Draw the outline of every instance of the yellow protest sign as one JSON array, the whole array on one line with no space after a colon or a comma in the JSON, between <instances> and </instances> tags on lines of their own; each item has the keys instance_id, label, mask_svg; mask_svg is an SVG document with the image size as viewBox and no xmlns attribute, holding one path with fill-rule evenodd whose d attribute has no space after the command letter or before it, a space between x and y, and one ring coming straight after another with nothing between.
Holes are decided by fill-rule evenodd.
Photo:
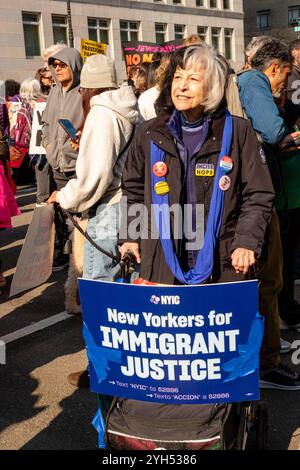
<instances>
[{"instance_id":1,"label":"yellow protest sign","mask_svg":"<svg viewBox=\"0 0 300 470\"><path fill-rule=\"evenodd\" d=\"M85 62L86 58L92 55L99 54L106 54L107 45L106 44L91 40L81 39L80 44L80 53L82 57L84 62Z\"/></svg>"}]
</instances>

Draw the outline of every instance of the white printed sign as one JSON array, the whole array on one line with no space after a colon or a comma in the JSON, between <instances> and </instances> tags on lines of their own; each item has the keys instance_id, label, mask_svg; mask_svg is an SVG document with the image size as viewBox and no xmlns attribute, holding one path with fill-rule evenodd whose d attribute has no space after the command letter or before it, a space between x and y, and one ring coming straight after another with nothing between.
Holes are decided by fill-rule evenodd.
<instances>
[{"instance_id":1,"label":"white printed sign","mask_svg":"<svg viewBox=\"0 0 300 470\"><path fill-rule=\"evenodd\" d=\"M39 102L35 104L33 117L32 128L32 132L31 136L29 154L32 155L45 155L46 151L42 144L42 116L46 106L46 102Z\"/></svg>"}]
</instances>

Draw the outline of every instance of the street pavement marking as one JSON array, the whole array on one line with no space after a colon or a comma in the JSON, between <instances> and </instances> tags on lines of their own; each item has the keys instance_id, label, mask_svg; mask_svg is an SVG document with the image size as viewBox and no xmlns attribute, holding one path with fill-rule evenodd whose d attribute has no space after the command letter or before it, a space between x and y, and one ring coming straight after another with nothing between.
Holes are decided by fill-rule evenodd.
<instances>
[{"instance_id":1,"label":"street pavement marking","mask_svg":"<svg viewBox=\"0 0 300 470\"><path fill-rule=\"evenodd\" d=\"M19 239L7 244L8 245L2 246L0 247L0 251L8 250L9 249L18 247L23 245L24 241L24 239Z\"/></svg>"},{"instance_id":2,"label":"street pavement marking","mask_svg":"<svg viewBox=\"0 0 300 470\"><path fill-rule=\"evenodd\" d=\"M26 187L21 189L17 189L16 196L14 197L18 198L18 196L31 195L35 195L36 193L36 187L34 186L29 186L31 187Z\"/></svg>"},{"instance_id":3,"label":"street pavement marking","mask_svg":"<svg viewBox=\"0 0 300 470\"><path fill-rule=\"evenodd\" d=\"M4 336L0 337L0 341L2 341L7 344L22 338L44 329L55 324L70 318L74 317L74 315L70 315L65 311L58 314L45 319L11 333Z\"/></svg>"}]
</instances>

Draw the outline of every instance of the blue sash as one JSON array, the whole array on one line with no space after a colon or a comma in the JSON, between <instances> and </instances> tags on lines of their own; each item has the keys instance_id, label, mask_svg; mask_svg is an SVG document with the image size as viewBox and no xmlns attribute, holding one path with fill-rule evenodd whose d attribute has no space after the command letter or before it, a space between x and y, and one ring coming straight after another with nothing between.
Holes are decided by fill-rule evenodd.
<instances>
[{"instance_id":1,"label":"blue sash","mask_svg":"<svg viewBox=\"0 0 300 470\"><path fill-rule=\"evenodd\" d=\"M168 194L162 196L155 193L155 184L166 181L165 177L159 177L154 174L152 170L153 166L157 163L165 160L165 152L158 147L154 142L151 142L151 163L152 185L152 202L154 206L154 211L156 223L166 262L174 277L184 284L193 285L200 284L206 281L212 274L214 259L214 253L221 226L224 204L224 192L219 187L219 182L221 177L226 174L224 169L220 165L222 157L231 155L231 150L233 130L233 120L231 114L226 109L226 119L223 133L221 154L220 154L215 175L214 186L211 201L209 214L202 248L199 250L194 268L186 272L182 270L177 257L174 251L173 241L170 232L170 216L169 199Z\"/></svg>"}]
</instances>

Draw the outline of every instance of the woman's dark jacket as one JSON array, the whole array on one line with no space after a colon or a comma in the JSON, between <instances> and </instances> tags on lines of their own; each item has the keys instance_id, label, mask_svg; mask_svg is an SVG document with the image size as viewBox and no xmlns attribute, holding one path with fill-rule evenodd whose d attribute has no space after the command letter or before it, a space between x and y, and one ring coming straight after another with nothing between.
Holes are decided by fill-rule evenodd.
<instances>
[{"instance_id":1,"label":"woman's dark jacket","mask_svg":"<svg viewBox=\"0 0 300 470\"><path fill-rule=\"evenodd\" d=\"M241 276L237 278L231 266L231 253L237 248L246 248L254 251L259 258L264 243L266 227L271 218L274 196L274 192L268 168L262 155L260 145L249 121L233 116L234 126L231 157L235 166L230 174L231 186L225 193L223 217L219 238L215 254L213 280L218 281L244 280ZM181 201L184 169L175 141L167 126L171 116L165 112L153 119L142 124L137 131L129 152L123 173L122 184L123 196L127 196L127 211L133 204L145 204L149 214L147 239L135 239L128 237L122 237L122 241L140 242L141 254L141 277L150 281L169 284L175 284L174 277L166 263L160 241L151 237L151 205L152 201L150 155L150 146L151 140L166 152L165 162L169 168L166 178L170 188L169 197L170 206ZM221 149L225 116L223 112L212 118L206 141L198 153L194 157L197 163L211 163L216 167ZM196 191L196 204L204 204L205 218L206 223L209 210L213 187L214 177L195 177ZM123 220L128 226L136 217L128 215ZM178 256L179 244L175 239L174 248Z\"/></svg>"}]
</instances>

